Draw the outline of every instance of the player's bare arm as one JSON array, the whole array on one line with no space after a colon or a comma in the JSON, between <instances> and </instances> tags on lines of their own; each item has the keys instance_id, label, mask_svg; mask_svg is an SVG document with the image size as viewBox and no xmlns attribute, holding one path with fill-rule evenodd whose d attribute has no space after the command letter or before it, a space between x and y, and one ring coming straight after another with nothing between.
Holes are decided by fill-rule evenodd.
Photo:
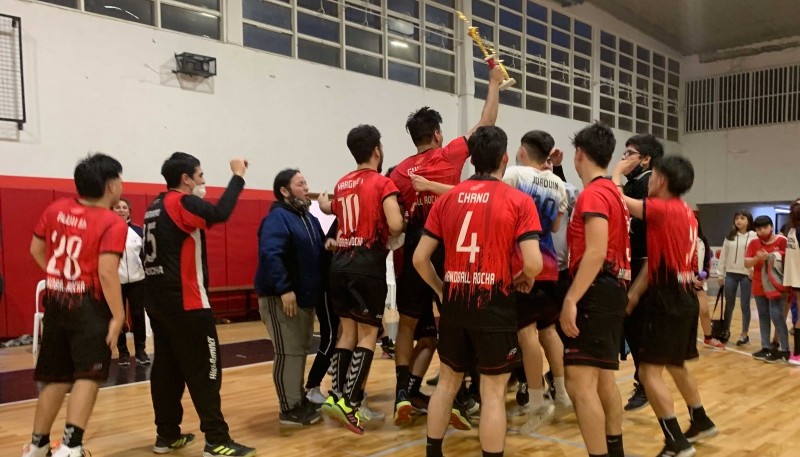
<instances>
[{"instance_id":1,"label":"player's bare arm","mask_svg":"<svg viewBox=\"0 0 800 457\"><path fill-rule=\"evenodd\" d=\"M594 281L601 269L606 255L608 244L608 222L604 217L590 216L585 219L585 236L586 250L579 265L573 281L566 295L560 320L562 328L567 336L574 338L578 336L579 330L576 325L577 309L577 304Z\"/></svg>"},{"instance_id":2,"label":"player's bare arm","mask_svg":"<svg viewBox=\"0 0 800 457\"><path fill-rule=\"evenodd\" d=\"M563 212L559 212L556 218L553 223L552 227L551 228L551 233L556 233L560 230L561 224L563 217Z\"/></svg>"},{"instance_id":3,"label":"player's bare arm","mask_svg":"<svg viewBox=\"0 0 800 457\"><path fill-rule=\"evenodd\" d=\"M476 125L465 135L466 140L472 135L477 128L484 126L495 125L498 116L499 100L499 88L504 79L504 75L500 66L497 66L489 72L489 83L487 95L480 119Z\"/></svg>"},{"instance_id":4,"label":"player's bare arm","mask_svg":"<svg viewBox=\"0 0 800 457\"><path fill-rule=\"evenodd\" d=\"M333 214L332 208L332 204L329 196L326 191L318 195L318 199L317 199L320 209L324 214L331 215Z\"/></svg>"},{"instance_id":5,"label":"player's bare arm","mask_svg":"<svg viewBox=\"0 0 800 457\"><path fill-rule=\"evenodd\" d=\"M523 260L523 266L522 270L514 279L514 288L518 291L524 293L529 293L534 284L534 278L540 273L543 268L543 260L538 240L532 239L526 240L519 243L520 248Z\"/></svg>"},{"instance_id":6,"label":"player's bare arm","mask_svg":"<svg viewBox=\"0 0 800 457\"><path fill-rule=\"evenodd\" d=\"M442 195L452 189L454 186L431 181L425 178L420 175L414 175L412 178L412 184L414 188L417 192L425 192L423 191L431 192L437 195Z\"/></svg>"},{"instance_id":7,"label":"player's bare arm","mask_svg":"<svg viewBox=\"0 0 800 457\"><path fill-rule=\"evenodd\" d=\"M45 240L37 237L33 235L30 248L30 252L36 262L42 270L46 271L46 245Z\"/></svg>"},{"instance_id":8,"label":"player's bare arm","mask_svg":"<svg viewBox=\"0 0 800 457\"><path fill-rule=\"evenodd\" d=\"M106 340L106 342L112 350L117 343L117 339L124 321L124 314L123 303L118 271L121 256L117 253L103 253L99 255L98 264L98 273L104 297L111 311L112 315Z\"/></svg>"},{"instance_id":9,"label":"player's bare arm","mask_svg":"<svg viewBox=\"0 0 800 457\"><path fill-rule=\"evenodd\" d=\"M390 235L393 236L397 236L404 232L405 226L405 219L396 195L391 195L383 200L383 210L389 227Z\"/></svg>"},{"instance_id":10,"label":"player's bare arm","mask_svg":"<svg viewBox=\"0 0 800 457\"><path fill-rule=\"evenodd\" d=\"M645 260L638 275L635 279L628 292L628 304L626 308L626 314L631 314L636 306L638 305L639 301L646 290L649 283L648 264L647 260Z\"/></svg>"},{"instance_id":11,"label":"player's bare arm","mask_svg":"<svg viewBox=\"0 0 800 457\"><path fill-rule=\"evenodd\" d=\"M439 243L436 239L427 235L423 235L414 253L413 259L413 263L423 280L435 291L441 300L443 295L443 280L439 278L431 261L431 257Z\"/></svg>"}]
</instances>

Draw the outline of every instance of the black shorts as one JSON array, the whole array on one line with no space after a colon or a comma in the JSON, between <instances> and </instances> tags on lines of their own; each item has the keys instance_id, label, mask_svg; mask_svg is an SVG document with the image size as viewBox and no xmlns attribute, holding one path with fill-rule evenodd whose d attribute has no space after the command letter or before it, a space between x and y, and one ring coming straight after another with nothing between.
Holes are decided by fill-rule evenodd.
<instances>
[{"instance_id":1,"label":"black shorts","mask_svg":"<svg viewBox=\"0 0 800 457\"><path fill-rule=\"evenodd\" d=\"M432 309L431 309L423 315L417 322L414 332L414 340L419 340L423 338L438 338L438 332L434 315Z\"/></svg>"},{"instance_id":2,"label":"black shorts","mask_svg":"<svg viewBox=\"0 0 800 457\"><path fill-rule=\"evenodd\" d=\"M530 293L526 294L519 293L515 293L515 299L517 307L517 320L518 328L522 329L536 322L537 329L542 330L556 323L559 319L564 296L557 282L553 281L536 281Z\"/></svg>"},{"instance_id":3,"label":"black shorts","mask_svg":"<svg viewBox=\"0 0 800 457\"><path fill-rule=\"evenodd\" d=\"M699 317L699 303L694 292L674 286L666 288L651 287L643 296L639 304L638 331L637 337L639 341L638 356L640 363L659 365L683 366L685 361L698 358L699 354L697 350L697 324Z\"/></svg>"},{"instance_id":4,"label":"black shorts","mask_svg":"<svg viewBox=\"0 0 800 457\"><path fill-rule=\"evenodd\" d=\"M35 381L47 383L69 383L82 379L104 382L108 379L111 356L111 351L106 341L111 314L107 304L93 301L84 301L78 305L68 306L55 303L48 303L46 298L41 350L39 354L34 376Z\"/></svg>"},{"instance_id":5,"label":"black shorts","mask_svg":"<svg viewBox=\"0 0 800 457\"><path fill-rule=\"evenodd\" d=\"M414 236L407 234L406 242L403 249L403 268L397 281L397 309L400 314L417 319L422 319L431 309L435 299L438 303L438 298L433 290L420 276L413 264L413 257L418 241ZM440 278L444 276L444 250L441 243L432 255L431 260Z\"/></svg>"},{"instance_id":6,"label":"black shorts","mask_svg":"<svg viewBox=\"0 0 800 457\"><path fill-rule=\"evenodd\" d=\"M381 328L386 299L388 292L388 287L384 279L351 272L330 272L329 298L333 309L338 316L351 319L357 322Z\"/></svg>"},{"instance_id":7,"label":"black shorts","mask_svg":"<svg viewBox=\"0 0 800 457\"><path fill-rule=\"evenodd\" d=\"M438 350L441 362L448 366L456 372L463 373L477 366L479 373L487 375L497 375L511 372L521 364L521 354L516 331L500 331L466 328L454 325L450 326L440 323Z\"/></svg>"},{"instance_id":8,"label":"black shorts","mask_svg":"<svg viewBox=\"0 0 800 457\"><path fill-rule=\"evenodd\" d=\"M579 330L578 338L570 338L562 334L565 349L564 362L565 366L572 365L590 366L610 370L618 370L619 366L618 356L621 343L624 316L627 303L627 293L625 285L612 276L601 273L577 304L576 324Z\"/></svg>"}]
</instances>

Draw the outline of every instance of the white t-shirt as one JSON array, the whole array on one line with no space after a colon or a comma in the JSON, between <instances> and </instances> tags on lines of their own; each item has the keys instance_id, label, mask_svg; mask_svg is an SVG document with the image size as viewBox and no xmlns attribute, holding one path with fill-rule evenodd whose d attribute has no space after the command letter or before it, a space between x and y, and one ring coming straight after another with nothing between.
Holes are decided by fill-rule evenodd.
<instances>
[{"instance_id":1,"label":"white t-shirt","mask_svg":"<svg viewBox=\"0 0 800 457\"><path fill-rule=\"evenodd\" d=\"M784 259L784 273L783 284L788 287L800 288L800 246L798 243L797 233L795 228L792 228L787 235L787 244Z\"/></svg>"}]
</instances>

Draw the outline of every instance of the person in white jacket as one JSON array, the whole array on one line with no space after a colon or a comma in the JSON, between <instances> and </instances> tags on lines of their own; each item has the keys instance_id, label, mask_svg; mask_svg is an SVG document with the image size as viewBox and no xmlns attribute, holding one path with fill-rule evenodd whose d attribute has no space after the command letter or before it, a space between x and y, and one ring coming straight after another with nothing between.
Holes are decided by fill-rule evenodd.
<instances>
[{"instance_id":1,"label":"person in white jacket","mask_svg":"<svg viewBox=\"0 0 800 457\"><path fill-rule=\"evenodd\" d=\"M724 287L726 306L724 319L726 331L730 331L737 290L741 288L740 300L742 315L742 332L735 345L740 346L750 343L748 334L751 315L750 303L751 291L752 268L747 268L744 264L746 248L751 240L756 239L756 234L752 229L753 219L752 214L745 210L735 212L732 228L724 240L719 260L719 284Z\"/></svg>"},{"instance_id":2,"label":"person in white jacket","mask_svg":"<svg viewBox=\"0 0 800 457\"><path fill-rule=\"evenodd\" d=\"M128 225L128 231L125 250L121 258L119 270L120 281L122 288L123 306L127 303L131 320L131 328L134 338L135 358L138 365L149 365L151 361L145 349L146 335L145 309L146 291L144 284L145 274L142 261L143 233L142 228L132 224L130 217L130 204L127 199L123 198L112 208ZM127 344L127 333L123 331L119 335L117 346L119 355L118 362L119 366L130 366L130 355Z\"/></svg>"},{"instance_id":3,"label":"person in white jacket","mask_svg":"<svg viewBox=\"0 0 800 457\"><path fill-rule=\"evenodd\" d=\"M787 246L784 258L784 286L792 288L791 293L795 295L796 299L800 300L800 244L798 241L798 230L800 227L800 198L794 201L790 208L789 219L789 229L787 237ZM789 364L800 366L800 319L794 325L794 345L792 353L789 359Z\"/></svg>"}]
</instances>

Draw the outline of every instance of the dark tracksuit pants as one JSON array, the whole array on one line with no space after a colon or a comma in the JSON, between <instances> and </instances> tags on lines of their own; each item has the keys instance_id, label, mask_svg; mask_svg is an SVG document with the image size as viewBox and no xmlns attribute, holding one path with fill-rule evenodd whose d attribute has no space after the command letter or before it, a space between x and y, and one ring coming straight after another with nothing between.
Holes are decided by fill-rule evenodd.
<instances>
[{"instance_id":1,"label":"dark tracksuit pants","mask_svg":"<svg viewBox=\"0 0 800 457\"><path fill-rule=\"evenodd\" d=\"M320 345L308 376L305 388L310 389L315 387L319 387L330 366L331 360L338 335L339 325L339 316L332 310L327 298L319 302L315 309L316 315L320 325Z\"/></svg>"},{"instance_id":2,"label":"dark tracksuit pants","mask_svg":"<svg viewBox=\"0 0 800 457\"><path fill-rule=\"evenodd\" d=\"M625 317L624 324L624 340L628 343L635 367L634 378L636 382L640 382L639 375L639 354L638 352L640 347L638 335L640 331L638 327L642 324L640 323L641 307L636 306L630 315ZM631 265L632 281L634 281L641 270L646 259L631 259Z\"/></svg>"},{"instance_id":3,"label":"dark tracksuit pants","mask_svg":"<svg viewBox=\"0 0 800 457\"><path fill-rule=\"evenodd\" d=\"M122 284L122 290L123 304L127 303L130 314L131 328L134 338L134 347L136 352L145 352L146 334L145 311L145 303L147 299L147 291L144 280L130 283ZM120 356L129 353L127 345L127 335L124 331L119 334L117 345Z\"/></svg>"},{"instance_id":4,"label":"dark tracksuit pants","mask_svg":"<svg viewBox=\"0 0 800 457\"><path fill-rule=\"evenodd\" d=\"M180 437L183 412L181 399L187 386L200 421L200 427L208 443L221 444L230 441L229 428L222 415L220 393L222 374L220 347L214 318L210 309L188 311L175 311L167 313L149 312L153 331L155 352L151 376L151 393L158 435L168 439Z\"/></svg>"}]
</instances>

